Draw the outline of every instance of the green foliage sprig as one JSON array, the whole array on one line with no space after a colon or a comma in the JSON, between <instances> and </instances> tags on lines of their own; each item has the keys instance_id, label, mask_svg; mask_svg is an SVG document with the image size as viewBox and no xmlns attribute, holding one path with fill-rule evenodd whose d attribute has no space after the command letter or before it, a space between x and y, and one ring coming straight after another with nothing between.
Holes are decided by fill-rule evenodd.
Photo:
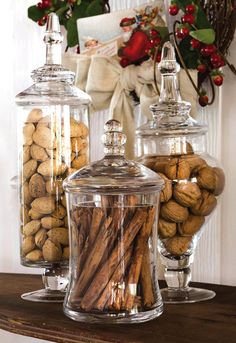
<instances>
[{"instance_id":1,"label":"green foliage sprig","mask_svg":"<svg viewBox=\"0 0 236 343\"><path fill-rule=\"evenodd\" d=\"M43 26L46 22L47 16L49 13L54 12L59 16L60 24L64 26L67 31L67 43L68 47L73 47L79 44L78 39L78 35L76 21L81 18L93 16L105 13L110 11L109 1L105 0L42 0L41 2L28 8L28 17L34 21L38 23L39 26Z\"/></svg>"},{"instance_id":2,"label":"green foliage sprig","mask_svg":"<svg viewBox=\"0 0 236 343\"><path fill-rule=\"evenodd\" d=\"M206 0L207 1L191 0L172 0L169 9L169 14L175 16L181 12L181 21L175 20L173 28L176 48L179 60L189 77L195 89L199 96L199 101L202 106L214 103L214 86L221 86L223 83L223 74L220 68L227 64L235 75L236 71L234 66L230 64L225 56L234 32L233 27L229 32L226 39L226 35L224 35L224 42L219 32L218 27L222 20L226 23L228 20L236 17L236 3L231 3L229 7L229 11L226 11L227 17L222 19L223 14L222 7L226 5L230 2ZM202 85L206 78L210 80L212 88L212 99L209 100ZM194 83L187 69L198 69L198 87ZM214 1L214 7L211 6Z\"/></svg>"}]
</instances>

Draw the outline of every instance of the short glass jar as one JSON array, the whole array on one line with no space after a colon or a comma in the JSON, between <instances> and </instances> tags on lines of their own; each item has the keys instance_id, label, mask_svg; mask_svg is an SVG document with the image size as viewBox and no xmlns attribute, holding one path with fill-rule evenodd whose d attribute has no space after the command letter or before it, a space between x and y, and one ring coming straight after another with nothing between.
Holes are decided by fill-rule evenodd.
<instances>
[{"instance_id":1,"label":"short glass jar","mask_svg":"<svg viewBox=\"0 0 236 343\"><path fill-rule=\"evenodd\" d=\"M59 20L56 14L52 13L48 15L46 31L44 39L46 46L46 62L44 66L32 72L32 77L35 83L30 87L16 96L16 102L18 106L18 141L19 163L19 186L21 210L21 264L30 267L45 267L43 282L45 286L44 290L28 293L22 296L25 300L38 301L63 301L65 289L67 285L67 274L69 255L69 245L68 226L65 195L62 186L63 179L89 162L89 119L88 115L91 98L85 93L73 86L75 75L61 65L61 48L62 36L60 32Z\"/></svg>"},{"instance_id":2,"label":"short glass jar","mask_svg":"<svg viewBox=\"0 0 236 343\"><path fill-rule=\"evenodd\" d=\"M157 277L157 228L159 195L164 183L158 175L142 165L124 158L126 137L121 131L121 124L114 119L106 123L103 139L105 147L105 157L101 160L72 174L63 183L67 198L71 248L70 271L70 281L64 304L64 311L67 316L75 320L85 322L116 323L132 323L148 321L162 314L162 304Z\"/></svg>"},{"instance_id":3,"label":"short glass jar","mask_svg":"<svg viewBox=\"0 0 236 343\"><path fill-rule=\"evenodd\" d=\"M165 279L169 288L162 290L163 301L176 303L183 302L192 302L210 299L216 294L212 291L193 288L188 287L191 277L190 265L193 261L195 249L205 224L216 207L218 196L223 192L225 181L224 172L217 161L206 152L206 138L207 128L191 118L189 114L191 107L190 103L181 100L178 88L178 81L176 75L180 67L176 63L174 50L170 42L166 42L163 48L161 61L159 65L159 69L162 76L160 102L150 107L154 119L136 130L137 144L137 151L136 155L139 161L159 174L165 182L165 187L161 193L160 199L159 240L159 250L162 261L165 266Z\"/></svg>"}]
</instances>

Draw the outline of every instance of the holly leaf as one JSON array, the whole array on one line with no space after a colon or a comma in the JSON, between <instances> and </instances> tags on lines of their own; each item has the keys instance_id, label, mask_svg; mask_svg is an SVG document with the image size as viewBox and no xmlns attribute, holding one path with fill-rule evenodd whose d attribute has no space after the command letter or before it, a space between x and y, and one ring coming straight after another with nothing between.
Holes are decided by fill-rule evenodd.
<instances>
[{"instance_id":1,"label":"holly leaf","mask_svg":"<svg viewBox=\"0 0 236 343\"><path fill-rule=\"evenodd\" d=\"M86 16L93 16L98 15L103 13L103 8L102 1L100 0L93 0L89 5L87 8L86 12Z\"/></svg>"},{"instance_id":2,"label":"holly leaf","mask_svg":"<svg viewBox=\"0 0 236 343\"><path fill-rule=\"evenodd\" d=\"M40 9L39 10L37 6L32 6L28 8L28 17L34 21L36 22L41 19L44 15L44 13L45 11Z\"/></svg>"},{"instance_id":3,"label":"holly leaf","mask_svg":"<svg viewBox=\"0 0 236 343\"><path fill-rule=\"evenodd\" d=\"M63 16L65 12L69 9L69 6L67 5L62 7L61 7L56 11L56 15L57 14L59 18Z\"/></svg>"},{"instance_id":4,"label":"holly leaf","mask_svg":"<svg viewBox=\"0 0 236 343\"><path fill-rule=\"evenodd\" d=\"M196 25L198 29L203 29L212 28L211 24L210 23L207 18L207 17L201 6L199 5L196 18Z\"/></svg>"},{"instance_id":5,"label":"holly leaf","mask_svg":"<svg viewBox=\"0 0 236 343\"><path fill-rule=\"evenodd\" d=\"M190 32L190 36L196 39L205 44L213 44L215 40L215 31L213 29L207 28L209 29L202 29Z\"/></svg>"},{"instance_id":6,"label":"holly leaf","mask_svg":"<svg viewBox=\"0 0 236 343\"><path fill-rule=\"evenodd\" d=\"M78 5L74 5L73 13L71 17L72 18L69 18L66 24L67 34L67 45L70 47L72 47L79 44L79 41L77 27L77 19L82 18L87 16L86 14L87 6L88 8L88 3L86 2L82 2Z\"/></svg>"},{"instance_id":7,"label":"holly leaf","mask_svg":"<svg viewBox=\"0 0 236 343\"><path fill-rule=\"evenodd\" d=\"M77 27L76 22L77 19L72 17L67 21L66 27L67 31L67 45L70 47L72 47L79 44L78 37Z\"/></svg>"},{"instance_id":8,"label":"holly leaf","mask_svg":"<svg viewBox=\"0 0 236 343\"><path fill-rule=\"evenodd\" d=\"M166 40L169 36L169 32L167 27L163 27L157 26L156 28L157 30L160 34L162 40Z\"/></svg>"},{"instance_id":9,"label":"holly leaf","mask_svg":"<svg viewBox=\"0 0 236 343\"><path fill-rule=\"evenodd\" d=\"M180 42L179 47L182 57L188 69L196 69L198 65L198 62L199 54L196 49L192 50L191 51L191 47L190 40L191 42L191 37L188 36ZM180 64L181 64L178 54L177 55L177 59Z\"/></svg>"}]
</instances>

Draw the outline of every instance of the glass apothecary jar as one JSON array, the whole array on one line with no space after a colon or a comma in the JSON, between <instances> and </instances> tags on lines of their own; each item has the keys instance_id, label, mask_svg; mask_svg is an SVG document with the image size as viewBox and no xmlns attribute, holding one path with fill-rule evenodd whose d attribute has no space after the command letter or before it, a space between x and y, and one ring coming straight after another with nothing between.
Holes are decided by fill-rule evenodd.
<instances>
[{"instance_id":1,"label":"glass apothecary jar","mask_svg":"<svg viewBox=\"0 0 236 343\"><path fill-rule=\"evenodd\" d=\"M126 137L121 131L121 124L114 119L106 123L103 139L105 147L105 157L101 160L72 174L63 183L67 199L71 248L70 271L70 280L64 304L64 311L67 316L78 321L108 323L129 323L142 322L153 319L162 313L162 304L157 277L157 235L158 205L159 195L164 183L162 179L154 172L136 162L128 161L124 158Z\"/></svg>"},{"instance_id":2,"label":"glass apothecary jar","mask_svg":"<svg viewBox=\"0 0 236 343\"><path fill-rule=\"evenodd\" d=\"M46 46L46 62L44 66L32 72L33 85L16 96L16 102L18 106L18 141L19 163L19 188L21 208L21 264L30 267L40 267L45 268L43 280L46 289L25 294L21 297L27 300L36 301L63 301L67 280L66 274L68 269L69 251L68 223L67 219L66 202L62 184L63 180L71 173L87 164L89 160L89 119L88 115L90 100L90 96L73 86L75 75L61 65L61 50L62 36L60 32L59 20L56 14L52 13L48 15L46 31L44 39Z\"/></svg>"},{"instance_id":3,"label":"glass apothecary jar","mask_svg":"<svg viewBox=\"0 0 236 343\"><path fill-rule=\"evenodd\" d=\"M182 101L179 95L177 74L179 67L175 59L175 53L171 43L167 42L163 47L162 58L159 67L162 78L161 91L159 103L153 105L149 108L153 114L153 120L137 129L136 136L137 140L136 153L139 162L157 172L165 182L165 187L161 193L160 200L159 238L158 244L162 262L165 267L165 278L168 288L162 290L163 302L184 303L206 300L214 297L215 293L209 290L188 287L191 277L190 265L193 261L195 249L207 221L217 205L218 198L224 188L225 179L223 170L215 159L206 153L206 138L207 128L191 118L189 114L191 107L190 103Z\"/></svg>"}]
</instances>

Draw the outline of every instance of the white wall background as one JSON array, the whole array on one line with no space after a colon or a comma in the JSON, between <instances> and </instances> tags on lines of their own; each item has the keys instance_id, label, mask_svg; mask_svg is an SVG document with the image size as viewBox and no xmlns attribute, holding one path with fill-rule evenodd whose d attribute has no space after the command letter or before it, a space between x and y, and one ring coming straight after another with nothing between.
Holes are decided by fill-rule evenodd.
<instances>
[{"instance_id":1,"label":"white wall background","mask_svg":"<svg viewBox=\"0 0 236 343\"><path fill-rule=\"evenodd\" d=\"M0 235L0 272L40 273L40 271L20 266L19 259L19 239L17 220L17 201L15 191L11 189L10 181L11 177L16 174L17 167L16 140L16 114L13 96L31 84L30 71L44 63L44 46L42 42L43 30L27 18L27 8L35 2L31 0L9 0L4 2L4 14L1 18L0 24L1 28L1 40L0 71L1 79L0 92L1 96L0 117L0 159L1 163L0 194L0 216L1 220ZM225 191L222 199L222 203L201 239L198 249L193 269L193 279L208 282L236 285L236 268L235 257L236 233L236 165L235 150L236 116L235 112L236 104L236 77L226 68L225 73L226 77L224 86L220 93L218 100L207 117L203 115L207 120L210 128L208 144L209 152L221 160L225 168L227 182ZM23 343L44 342L37 340L18 336L0 331L0 341L4 343ZM111 1L113 9L119 9L140 4L146 1L140 0L116 1ZM236 38L230 48L230 59L236 66Z\"/></svg>"}]
</instances>

